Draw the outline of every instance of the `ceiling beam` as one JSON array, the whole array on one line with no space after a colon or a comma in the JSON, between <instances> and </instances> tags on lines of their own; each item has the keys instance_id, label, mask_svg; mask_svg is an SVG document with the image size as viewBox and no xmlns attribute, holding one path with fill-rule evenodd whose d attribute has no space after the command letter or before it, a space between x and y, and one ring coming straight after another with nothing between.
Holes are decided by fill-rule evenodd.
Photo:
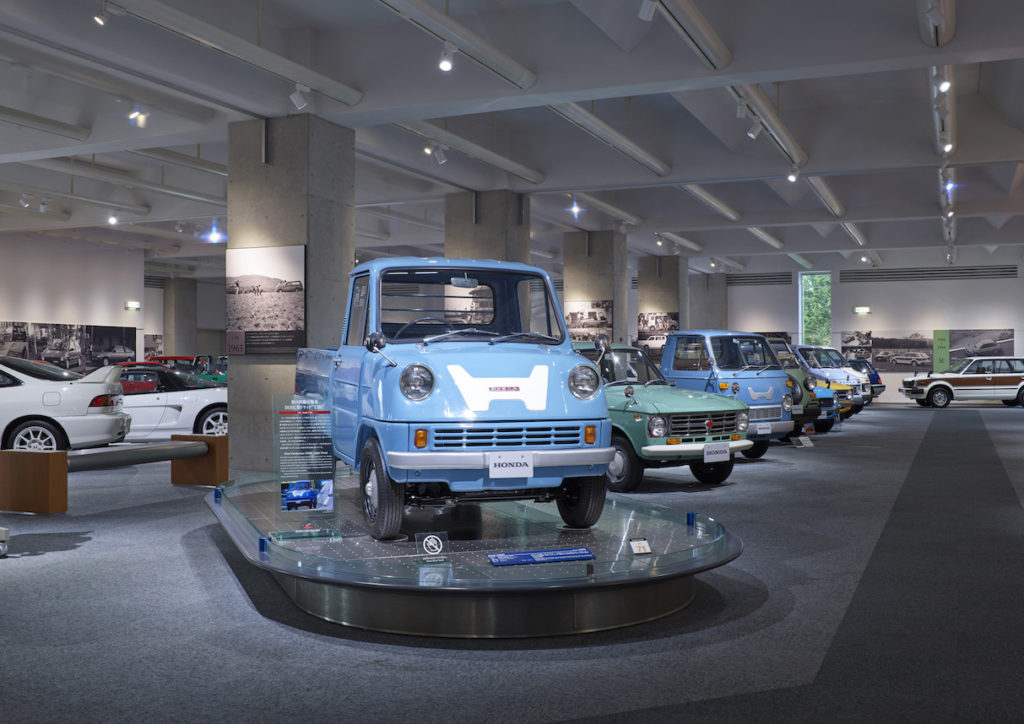
<instances>
[{"instance_id":1,"label":"ceiling beam","mask_svg":"<svg viewBox=\"0 0 1024 724\"><path fill-rule=\"evenodd\" d=\"M79 141L83 141L91 136L91 129L87 127L63 122L4 106L0 106L0 121L43 132L68 138Z\"/></svg>"}]
</instances>

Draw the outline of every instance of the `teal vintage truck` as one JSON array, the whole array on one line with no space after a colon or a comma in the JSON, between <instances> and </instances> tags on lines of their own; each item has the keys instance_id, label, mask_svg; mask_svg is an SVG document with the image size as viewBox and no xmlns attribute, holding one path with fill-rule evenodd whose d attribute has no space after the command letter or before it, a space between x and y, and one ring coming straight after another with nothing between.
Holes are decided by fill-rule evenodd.
<instances>
[{"instance_id":1,"label":"teal vintage truck","mask_svg":"<svg viewBox=\"0 0 1024 724\"><path fill-rule=\"evenodd\" d=\"M598 366L602 376L612 427L611 444L615 452L608 469L608 488L615 492L627 492L638 488L646 468L689 465L691 473L703 484L721 484L732 473L734 453L752 448L754 442L747 439L748 406L732 397L671 387L644 351L626 345L614 345L603 354L589 343L576 342L574 348Z\"/></svg>"}]
</instances>

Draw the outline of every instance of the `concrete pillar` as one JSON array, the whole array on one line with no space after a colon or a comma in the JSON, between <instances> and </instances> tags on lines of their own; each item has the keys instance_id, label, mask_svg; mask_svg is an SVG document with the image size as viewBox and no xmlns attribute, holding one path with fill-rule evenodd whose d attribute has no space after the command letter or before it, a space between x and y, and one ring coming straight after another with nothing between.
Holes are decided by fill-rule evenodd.
<instances>
[{"instance_id":1,"label":"concrete pillar","mask_svg":"<svg viewBox=\"0 0 1024 724\"><path fill-rule=\"evenodd\" d=\"M628 343L629 314L628 296L630 279L627 267L626 235L615 231L608 230L592 232L570 232L565 235L563 254L563 265L565 309L571 332L591 338L598 332L608 332L615 343ZM585 305L611 302L610 329L597 325L593 322L601 313L598 308Z\"/></svg>"},{"instance_id":2,"label":"concrete pillar","mask_svg":"<svg viewBox=\"0 0 1024 724\"><path fill-rule=\"evenodd\" d=\"M673 256L640 257L638 268L638 316L644 317L644 323L638 322L638 332L641 341L650 334L663 334L671 329L672 322L679 323L679 276L680 266L678 262L679 257Z\"/></svg>"},{"instance_id":3,"label":"concrete pillar","mask_svg":"<svg viewBox=\"0 0 1024 724\"><path fill-rule=\"evenodd\" d=\"M305 312L306 346L338 347L347 303L348 275L354 264L354 131L305 114L273 119L233 123L229 126L228 249L301 245L305 247ZM231 355L229 376L230 460L231 469L269 471L274 470L272 395L288 395L294 391L295 352L276 354Z\"/></svg>"},{"instance_id":4,"label":"concrete pillar","mask_svg":"<svg viewBox=\"0 0 1024 724\"><path fill-rule=\"evenodd\" d=\"M165 282L163 298L164 306L163 345L164 355L197 355L197 282L193 279L172 278Z\"/></svg>"},{"instance_id":5,"label":"concrete pillar","mask_svg":"<svg viewBox=\"0 0 1024 724\"><path fill-rule=\"evenodd\" d=\"M690 297L690 327L696 329L728 329L728 309L725 274L711 274L709 275L696 275L689 287Z\"/></svg>"},{"instance_id":6,"label":"concrete pillar","mask_svg":"<svg viewBox=\"0 0 1024 724\"><path fill-rule=\"evenodd\" d=\"M689 266L689 259L680 255L678 259L677 290L677 300L679 311L679 329L681 330L694 328L691 323L690 281Z\"/></svg>"},{"instance_id":7,"label":"concrete pillar","mask_svg":"<svg viewBox=\"0 0 1024 724\"><path fill-rule=\"evenodd\" d=\"M445 207L445 256L451 258L492 259L530 263L530 201L528 196L507 190L458 193L447 195Z\"/></svg>"}]
</instances>

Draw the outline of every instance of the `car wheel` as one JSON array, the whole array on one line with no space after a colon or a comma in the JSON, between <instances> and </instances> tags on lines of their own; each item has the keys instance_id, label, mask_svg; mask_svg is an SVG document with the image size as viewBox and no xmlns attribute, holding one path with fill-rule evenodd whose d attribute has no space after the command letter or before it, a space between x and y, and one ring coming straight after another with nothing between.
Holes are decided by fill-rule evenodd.
<instances>
[{"instance_id":1,"label":"car wheel","mask_svg":"<svg viewBox=\"0 0 1024 724\"><path fill-rule=\"evenodd\" d=\"M951 395L945 388L937 387L930 392L927 399L930 406L938 408L944 408L948 406L951 399Z\"/></svg>"},{"instance_id":2,"label":"car wheel","mask_svg":"<svg viewBox=\"0 0 1024 724\"><path fill-rule=\"evenodd\" d=\"M363 501L363 516L367 529L374 538L384 540L396 537L400 531L404 510L404 489L392 480L387 472L378 441L374 438L369 438L362 451L360 467L360 484Z\"/></svg>"},{"instance_id":3,"label":"car wheel","mask_svg":"<svg viewBox=\"0 0 1024 724\"><path fill-rule=\"evenodd\" d=\"M815 433L824 434L832 430L835 420L833 419L828 419L826 420L817 420L813 422Z\"/></svg>"},{"instance_id":4,"label":"car wheel","mask_svg":"<svg viewBox=\"0 0 1024 724\"><path fill-rule=\"evenodd\" d=\"M873 397L868 397L870 398L865 398L864 403L865 407L870 405L873 401Z\"/></svg>"},{"instance_id":5,"label":"car wheel","mask_svg":"<svg viewBox=\"0 0 1024 724\"><path fill-rule=\"evenodd\" d=\"M691 472L700 483L708 485L717 485L723 483L728 478L732 471L734 466L734 461L732 457L727 461L714 463L705 463L701 461L694 461L690 463L690 468Z\"/></svg>"},{"instance_id":6,"label":"car wheel","mask_svg":"<svg viewBox=\"0 0 1024 724\"><path fill-rule=\"evenodd\" d=\"M289 501L286 505L286 510L290 511L294 509L294 504L290 502Z\"/></svg>"},{"instance_id":7,"label":"car wheel","mask_svg":"<svg viewBox=\"0 0 1024 724\"><path fill-rule=\"evenodd\" d=\"M557 505L560 515L567 526L575 528L588 528L595 524L603 511L606 493L607 475L576 478L570 478L563 481L557 501Z\"/></svg>"},{"instance_id":8,"label":"car wheel","mask_svg":"<svg viewBox=\"0 0 1024 724\"><path fill-rule=\"evenodd\" d=\"M7 447L14 450L29 451L54 451L66 449L62 434L53 424L44 421L38 420L24 422L14 428L9 437Z\"/></svg>"},{"instance_id":9,"label":"car wheel","mask_svg":"<svg viewBox=\"0 0 1024 724\"><path fill-rule=\"evenodd\" d=\"M752 447L741 451L743 456L750 459L756 459L762 457L768 450L768 441L755 441Z\"/></svg>"},{"instance_id":10,"label":"car wheel","mask_svg":"<svg viewBox=\"0 0 1024 724\"><path fill-rule=\"evenodd\" d=\"M203 413L197 420L194 427L196 434L209 435L228 435L228 411L224 408L213 408Z\"/></svg>"},{"instance_id":11,"label":"car wheel","mask_svg":"<svg viewBox=\"0 0 1024 724\"><path fill-rule=\"evenodd\" d=\"M1016 396L1016 401L1018 405L1024 406L1024 387L1018 393L1017 398Z\"/></svg>"},{"instance_id":12,"label":"car wheel","mask_svg":"<svg viewBox=\"0 0 1024 724\"><path fill-rule=\"evenodd\" d=\"M106 366L110 366L111 362L109 358L105 357L101 359L101 366L105 367Z\"/></svg>"},{"instance_id":13,"label":"car wheel","mask_svg":"<svg viewBox=\"0 0 1024 724\"><path fill-rule=\"evenodd\" d=\"M611 440L611 444L614 449L614 455L607 472L607 488L614 492L630 492L637 488L643 477L643 464L635 453L632 444L625 438L619 435L614 435Z\"/></svg>"},{"instance_id":14,"label":"car wheel","mask_svg":"<svg viewBox=\"0 0 1024 724\"><path fill-rule=\"evenodd\" d=\"M916 399L915 401L919 406L923 407L927 407L929 406L929 402L927 400L921 399Z\"/></svg>"}]
</instances>

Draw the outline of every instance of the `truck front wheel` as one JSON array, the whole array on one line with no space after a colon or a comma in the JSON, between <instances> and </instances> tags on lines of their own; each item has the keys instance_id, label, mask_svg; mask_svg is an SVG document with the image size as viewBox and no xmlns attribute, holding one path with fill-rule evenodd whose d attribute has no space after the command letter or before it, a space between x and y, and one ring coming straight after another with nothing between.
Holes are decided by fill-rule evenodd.
<instances>
[{"instance_id":1,"label":"truck front wheel","mask_svg":"<svg viewBox=\"0 0 1024 724\"><path fill-rule=\"evenodd\" d=\"M717 485L723 483L730 475L734 466L734 461L731 456L728 461L712 463L705 463L702 461L694 461L690 463L690 469L695 478L701 483L707 485Z\"/></svg>"},{"instance_id":2,"label":"truck front wheel","mask_svg":"<svg viewBox=\"0 0 1024 724\"><path fill-rule=\"evenodd\" d=\"M617 434L611 438L611 443L615 451L612 461L609 465L607 473L607 488L613 492L629 492L635 490L641 482L644 472L643 464L636 454L629 440Z\"/></svg>"},{"instance_id":3,"label":"truck front wheel","mask_svg":"<svg viewBox=\"0 0 1024 724\"><path fill-rule=\"evenodd\" d=\"M402 521L404 506L404 493L402 488L390 478L383 460L383 456L378 441L374 438L369 438L362 451L360 469L360 485L362 493L364 521L368 530L373 537L380 540L391 539L398 535Z\"/></svg>"},{"instance_id":4,"label":"truck front wheel","mask_svg":"<svg viewBox=\"0 0 1024 724\"><path fill-rule=\"evenodd\" d=\"M605 500L607 477L602 475L579 478L570 478L563 481L557 503L560 514L566 525L573 528L585 528L590 527L598 521L602 512Z\"/></svg>"}]
</instances>

